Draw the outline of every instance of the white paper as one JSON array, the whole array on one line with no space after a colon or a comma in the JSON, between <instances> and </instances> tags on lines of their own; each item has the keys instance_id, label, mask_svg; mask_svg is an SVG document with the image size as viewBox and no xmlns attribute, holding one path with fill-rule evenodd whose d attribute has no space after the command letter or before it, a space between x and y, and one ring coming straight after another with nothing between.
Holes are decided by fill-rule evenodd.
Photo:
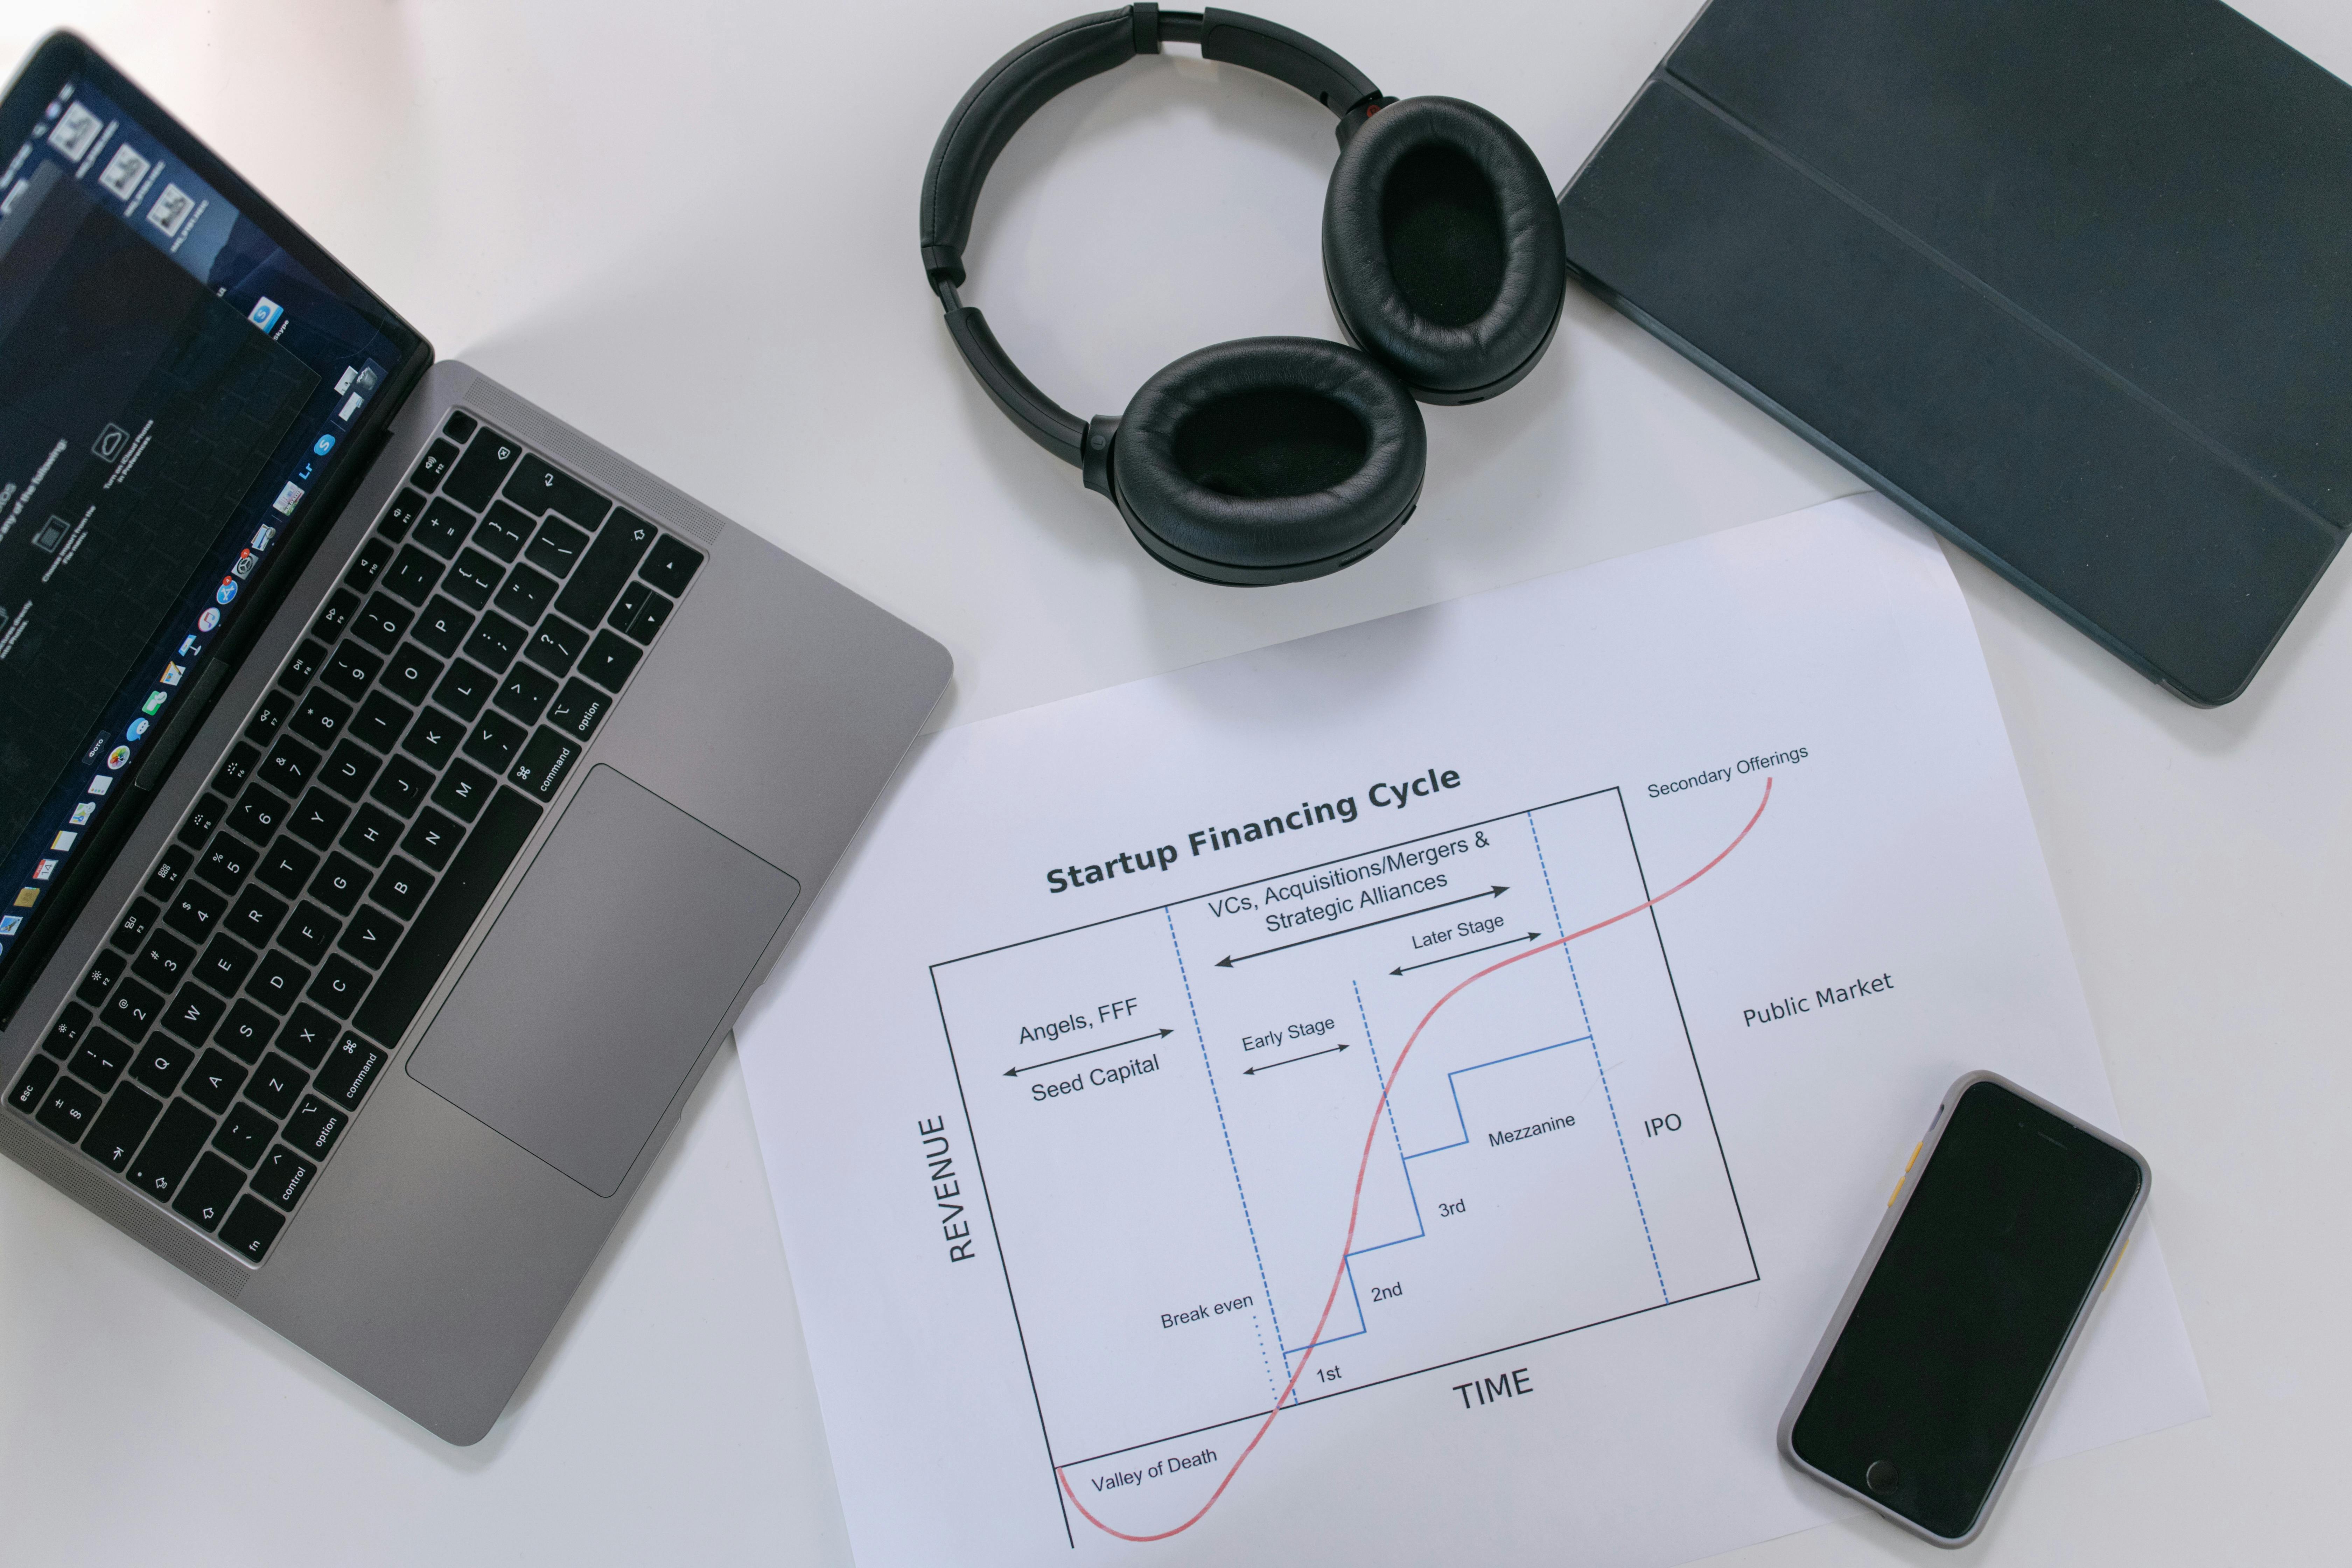
<instances>
[{"instance_id":1,"label":"white paper","mask_svg":"<svg viewBox=\"0 0 2352 1568\"><path fill-rule=\"evenodd\" d=\"M922 744L739 1036L856 1555L867 1568L1056 1562L1666 1564L1736 1547L1846 1511L1776 1457L1774 1425L1945 1086L1990 1067L2107 1127L2116 1111L1969 614L1937 547L1880 504L1847 500L1706 540L1402 615L943 733ZM2202 1415L2202 1390L2152 1230L2141 1231L2037 1439L2036 1458L2112 1441Z\"/></svg>"}]
</instances>

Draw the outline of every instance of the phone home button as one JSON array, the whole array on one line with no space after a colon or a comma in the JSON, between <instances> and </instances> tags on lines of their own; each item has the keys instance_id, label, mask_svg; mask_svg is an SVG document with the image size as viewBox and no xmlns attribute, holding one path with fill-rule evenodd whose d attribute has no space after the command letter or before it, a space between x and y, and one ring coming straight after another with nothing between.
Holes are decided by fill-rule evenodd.
<instances>
[{"instance_id":1,"label":"phone home button","mask_svg":"<svg viewBox=\"0 0 2352 1568\"><path fill-rule=\"evenodd\" d=\"M1865 1470L1864 1480L1871 1491L1881 1496L1891 1495L1900 1484L1901 1475L1896 1466L1891 1460L1880 1459L1871 1463Z\"/></svg>"}]
</instances>

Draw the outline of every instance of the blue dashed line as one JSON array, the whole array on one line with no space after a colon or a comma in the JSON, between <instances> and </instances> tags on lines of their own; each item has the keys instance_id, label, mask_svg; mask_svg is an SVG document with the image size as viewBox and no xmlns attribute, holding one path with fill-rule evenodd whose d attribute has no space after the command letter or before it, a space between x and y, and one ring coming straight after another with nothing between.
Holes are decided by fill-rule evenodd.
<instances>
[{"instance_id":1,"label":"blue dashed line","mask_svg":"<svg viewBox=\"0 0 2352 1568\"><path fill-rule=\"evenodd\" d=\"M1171 911L1164 905L1162 910L1179 967L1196 1035L1224 1142L1261 1280L1268 1315L1272 1319L1279 1342L1280 1333L1278 1313L1274 1304L1250 1211L1214 1079L1189 981L1189 975L1174 928ZM1281 1384L1274 1378L1269 1363L1267 1369L1270 1385L1278 1398ZM1260 1340L1262 1362L1265 1358L1262 1331Z\"/></svg>"},{"instance_id":2,"label":"blue dashed line","mask_svg":"<svg viewBox=\"0 0 2352 1568\"><path fill-rule=\"evenodd\" d=\"M1376 1081L1385 1089L1387 1080L1374 1045L1367 1014L1361 996L1360 985L1351 980L1351 990L1355 994L1367 1047L1375 1067ZM1401 1160L1404 1158L1401 1138L1394 1121L1392 1100L1382 1098L1382 1108L1391 1126L1392 1138Z\"/></svg>"},{"instance_id":3,"label":"blue dashed line","mask_svg":"<svg viewBox=\"0 0 2352 1568\"><path fill-rule=\"evenodd\" d=\"M1559 950L1567 959L1572 983L1606 1102L1612 1117L1612 1125L1643 1232L1663 1300L1671 1302L1641 1194L1630 1163L1630 1157L1600 1054L1581 991L1580 979L1569 946L1564 942ZM1566 933L1532 812L1526 814L1531 839L1537 852L1557 929L1564 937Z\"/></svg>"}]
</instances>

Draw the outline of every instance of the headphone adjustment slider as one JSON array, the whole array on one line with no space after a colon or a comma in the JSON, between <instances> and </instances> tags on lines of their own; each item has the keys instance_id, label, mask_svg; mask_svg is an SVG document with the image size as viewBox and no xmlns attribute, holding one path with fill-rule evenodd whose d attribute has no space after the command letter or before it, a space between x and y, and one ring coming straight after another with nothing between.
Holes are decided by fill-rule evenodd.
<instances>
[{"instance_id":1,"label":"headphone adjustment slider","mask_svg":"<svg viewBox=\"0 0 2352 1568\"><path fill-rule=\"evenodd\" d=\"M1373 114L1397 102L1397 98L1376 94L1360 101L1343 112L1335 127L1335 136L1341 150L1345 150L1357 133Z\"/></svg>"},{"instance_id":2,"label":"headphone adjustment slider","mask_svg":"<svg viewBox=\"0 0 2352 1568\"><path fill-rule=\"evenodd\" d=\"M1095 416L1088 421L1081 452L1083 482L1086 488L1116 500L1110 471L1113 448L1120 423L1120 416Z\"/></svg>"}]
</instances>

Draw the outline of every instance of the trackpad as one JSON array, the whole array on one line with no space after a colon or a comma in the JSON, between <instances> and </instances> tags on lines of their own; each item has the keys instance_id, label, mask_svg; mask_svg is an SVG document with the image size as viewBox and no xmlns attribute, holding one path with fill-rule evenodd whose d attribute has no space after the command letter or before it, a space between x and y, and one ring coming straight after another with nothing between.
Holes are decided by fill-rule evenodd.
<instances>
[{"instance_id":1,"label":"trackpad","mask_svg":"<svg viewBox=\"0 0 2352 1568\"><path fill-rule=\"evenodd\" d=\"M409 1061L410 1077L601 1196L614 1194L798 897L793 879L604 764L592 769Z\"/></svg>"}]
</instances>

